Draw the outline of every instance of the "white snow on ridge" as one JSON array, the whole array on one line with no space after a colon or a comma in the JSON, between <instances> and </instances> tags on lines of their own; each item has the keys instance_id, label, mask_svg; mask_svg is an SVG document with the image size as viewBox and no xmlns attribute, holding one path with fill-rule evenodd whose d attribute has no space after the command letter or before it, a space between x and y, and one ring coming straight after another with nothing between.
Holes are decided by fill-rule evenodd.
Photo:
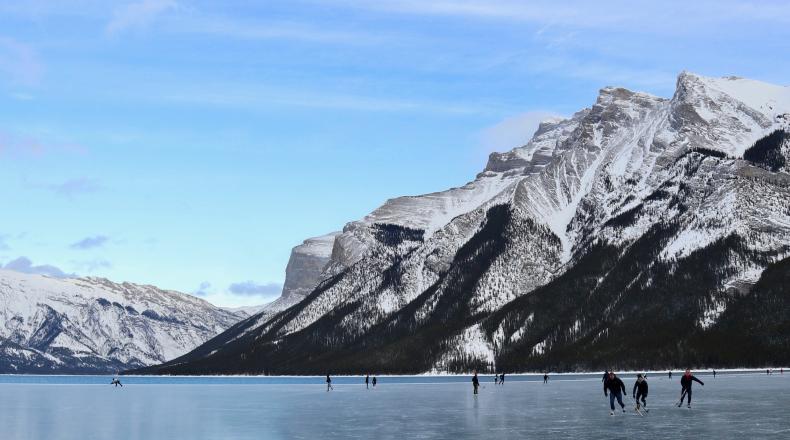
<instances>
[{"instance_id":1,"label":"white snow on ridge","mask_svg":"<svg viewBox=\"0 0 790 440\"><path fill-rule=\"evenodd\" d=\"M58 358L61 365L63 353L49 351L57 348L66 349L75 359L86 356L136 367L163 362L186 353L237 322L242 316L218 308L202 299L172 291L164 291L151 286L144 286L127 283L117 284L101 278L59 279L4 270L0 270L0 323L0 338L6 339L43 355Z\"/></svg>"},{"instance_id":2,"label":"white snow on ridge","mask_svg":"<svg viewBox=\"0 0 790 440\"><path fill-rule=\"evenodd\" d=\"M790 112L790 87L777 85L755 80L737 77L724 77L722 78L704 78L704 80L711 88L731 96L739 101L756 110L767 115L773 116L785 113Z\"/></svg>"},{"instance_id":3,"label":"white snow on ridge","mask_svg":"<svg viewBox=\"0 0 790 440\"><path fill-rule=\"evenodd\" d=\"M364 224L384 223L395 224L425 231L425 238L429 238L434 232L447 224L454 218L475 209L489 200L495 197L508 187L519 180L518 176L486 175L459 188L455 188L445 191L423 195L401 197L389 200L363 219Z\"/></svg>"}]
</instances>

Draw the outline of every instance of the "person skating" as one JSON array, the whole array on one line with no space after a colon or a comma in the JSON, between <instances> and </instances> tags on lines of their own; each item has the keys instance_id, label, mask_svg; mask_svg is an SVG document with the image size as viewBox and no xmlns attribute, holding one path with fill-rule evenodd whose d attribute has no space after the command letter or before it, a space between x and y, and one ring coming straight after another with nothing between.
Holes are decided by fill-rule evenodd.
<instances>
[{"instance_id":1,"label":"person skating","mask_svg":"<svg viewBox=\"0 0 790 440\"><path fill-rule=\"evenodd\" d=\"M372 383L374 390L377 384L377 378L374 376L372 380Z\"/></svg>"},{"instance_id":2,"label":"person skating","mask_svg":"<svg viewBox=\"0 0 790 440\"><path fill-rule=\"evenodd\" d=\"M472 379L473 389L473 394L477 395L478 394L479 382L478 375L476 371L475 372Z\"/></svg>"},{"instance_id":3,"label":"person skating","mask_svg":"<svg viewBox=\"0 0 790 440\"><path fill-rule=\"evenodd\" d=\"M366 389L369 389L369 385L370 379L369 373L368 375L366 375L365 379Z\"/></svg>"},{"instance_id":4,"label":"person skating","mask_svg":"<svg viewBox=\"0 0 790 440\"><path fill-rule=\"evenodd\" d=\"M610 371L606 370L605 371L602 378L602 382L605 382L608 378L609 372Z\"/></svg>"},{"instance_id":5,"label":"person skating","mask_svg":"<svg viewBox=\"0 0 790 440\"><path fill-rule=\"evenodd\" d=\"M681 407L684 399L687 395L687 408L691 409L692 385L694 380L704 386L703 382L691 374L690 370L687 368L684 374L681 379L681 396L680 401L677 406Z\"/></svg>"},{"instance_id":6,"label":"person skating","mask_svg":"<svg viewBox=\"0 0 790 440\"><path fill-rule=\"evenodd\" d=\"M715 378L716 378L716 374L717 374L715 369L712 370L713 376Z\"/></svg>"},{"instance_id":7,"label":"person skating","mask_svg":"<svg viewBox=\"0 0 790 440\"><path fill-rule=\"evenodd\" d=\"M646 379L646 375L638 374L637 378L632 390L632 396L635 400L636 404L636 410L638 411L644 407L646 411L646 398L648 394L648 384Z\"/></svg>"},{"instance_id":8,"label":"person skating","mask_svg":"<svg viewBox=\"0 0 790 440\"><path fill-rule=\"evenodd\" d=\"M625 406L622 400L622 396L626 391L624 384L613 372L610 372L608 378L603 385L604 394L609 397L610 405L610 415L614 416L615 405L614 407L615 398L621 407L622 411L625 412Z\"/></svg>"},{"instance_id":9,"label":"person skating","mask_svg":"<svg viewBox=\"0 0 790 440\"><path fill-rule=\"evenodd\" d=\"M500 378L499 385L503 385L505 380L505 374L504 372L500 374Z\"/></svg>"},{"instance_id":10,"label":"person skating","mask_svg":"<svg viewBox=\"0 0 790 440\"><path fill-rule=\"evenodd\" d=\"M547 373L544 373L543 380L543 384L547 384L548 380L549 377Z\"/></svg>"},{"instance_id":11,"label":"person skating","mask_svg":"<svg viewBox=\"0 0 790 440\"><path fill-rule=\"evenodd\" d=\"M111 385L113 385L116 387L120 386L123 387L123 386L119 379L117 378L113 378L111 382Z\"/></svg>"},{"instance_id":12,"label":"person skating","mask_svg":"<svg viewBox=\"0 0 790 440\"><path fill-rule=\"evenodd\" d=\"M668 379L671 380L672 378L672 371L669 371L668 374Z\"/></svg>"},{"instance_id":13,"label":"person skating","mask_svg":"<svg viewBox=\"0 0 790 440\"><path fill-rule=\"evenodd\" d=\"M326 375L327 392L334 389L333 388L331 382L332 382L329 374Z\"/></svg>"}]
</instances>

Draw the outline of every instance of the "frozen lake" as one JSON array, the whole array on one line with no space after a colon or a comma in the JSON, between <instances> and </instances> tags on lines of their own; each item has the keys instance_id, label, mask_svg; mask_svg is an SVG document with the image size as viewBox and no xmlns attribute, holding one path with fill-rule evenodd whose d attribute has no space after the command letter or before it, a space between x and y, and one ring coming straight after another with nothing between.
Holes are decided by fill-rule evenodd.
<instances>
[{"instance_id":1,"label":"frozen lake","mask_svg":"<svg viewBox=\"0 0 790 440\"><path fill-rule=\"evenodd\" d=\"M663 373L649 376L648 416L642 417L635 414L630 393L634 375L621 375L628 389L627 413L609 417L608 399L603 396L600 375L553 375L545 386L536 376L507 376L505 386L494 386L492 376L482 376L480 394L474 397L469 377L380 377L376 390L366 390L361 378L334 378L335 390L326 393L322 378L178 378L122 377L123 389L109 386L110 377L90 376L0 376L0 438L5 439L311 439L382 439L629 438L790 438L790 374L776 374L770 375L751 373L720 374L716 379L706 374L697 375L707 386L694 385L693 410L673 406L679 397L679 372L670 382Z\"/></svg>"}]
</instances>

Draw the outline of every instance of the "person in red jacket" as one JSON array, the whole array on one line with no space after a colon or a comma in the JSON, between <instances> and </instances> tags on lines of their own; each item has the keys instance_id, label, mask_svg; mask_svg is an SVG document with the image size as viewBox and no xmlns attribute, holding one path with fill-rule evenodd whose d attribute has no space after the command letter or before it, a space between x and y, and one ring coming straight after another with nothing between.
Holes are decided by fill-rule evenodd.
<instances>
[{"instance_id":1,"label":"person in red jacket","mask_svg":"<svg viewBox=\"0 0 790 440\"><path fill-rule=\"evenodd\" d=\"M703 382L691 374L690 370L687 368L684 374L681 379L681 396L680 401L677 406L681 407L684 399L687 395L688 399L687 402L687 406L690 410L691 406L692 386L694 380L704 386Z\"/></svg>"}]
</instances>

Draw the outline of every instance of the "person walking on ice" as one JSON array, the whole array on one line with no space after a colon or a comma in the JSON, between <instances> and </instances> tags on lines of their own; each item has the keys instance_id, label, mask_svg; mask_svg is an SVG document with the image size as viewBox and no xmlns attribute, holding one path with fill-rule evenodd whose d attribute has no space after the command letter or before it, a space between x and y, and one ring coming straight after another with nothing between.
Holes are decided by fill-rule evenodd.
<instances>
[{"instance_id":1,"label":"person walking on ice","mask_svg":"<svg viewBox=\"0 0 790 440\"><path fill-rule=\"evenodd\" d=\"M377 378L374 376L372 380L372 383L374 390L377 384Z\"/></svg>"},{"instance_id":2,"label":"person walking on ice","mask_svg":"<svg viewBox=\"0 0 790 440\"><path fill-rule=\"evenodd\" d=\"M691 407L692 385L694 380L704 386L703 382L691 374L691 370L687 369L681 379L681 396L680 401L677 406L681 407L684 399L687 395L687 406L690 410Z\"/></svg>"},{"instance_id":3,"label":"person walking on ice","mask_svg":"<svg viewBox=\"0 0 790 440\"><path fill-rule=\"evenodd\" d=\"M543 380L543 384L547 384L549 377L547 373L544 373Z\"/></svg>"},{"instance_id":4,"label":"person walking on ice","mask_svg":"<svg viewBox=\"0 0 790 440\"><path fill-rule=\"evenodd\" d=\"M332 382L329 374L326 375L327 392L330 392L328 391L333 390L332 383L330 382Z\"/></svg>"},{"instance_id":5,"label":"person walking on ice","mask_svg":"<svg viewBox=\"0 0 790 440\"><path fill-rule=\"evenodd\" d=\"M622 396L626 393L626 390L623 381L615 375L614 372L609 372L609 378L604 382L603 386L604 394L609 397L610 405L610 415L614 416L614 412L615 408L614 403L616 399L623 412L625 412L625 406L622 400Z\"/></svg>"},{"instance_id":6,"label":"person walking on ice","mask_svg":"<svg viewBox=\"0 0 790 440\"><path fill-rule=\"evenodd\" d=\"M370 389L369 388L370 377L369 374L367 374L365 379L366 389Z\"/></svg>"},{"instance_id":7,"label":"person walking on ice","mask_svg":"<svg viewBox=\"0 0 790 440\"><path fill-rule=\"evenodd\" d=\"M476 395L478 394L479 382L477 371L475 371L475 372L472 379L473 389L473 394Z\"/></svg>"},{"instance_id":8,"label":"person walking on ice","mask_svg":"<svg viewBox=\"0 0 790 440\"><path fill-rule=\"evenodd\" d=\"M632 392L632 396L635 400L636 404L636 410L638 413L642 409L647 412L646 403L646 398L648 394L648 384L646 379L646 375L638 374L636 382L634 384Z\"/></svg>"}]
</instances>

